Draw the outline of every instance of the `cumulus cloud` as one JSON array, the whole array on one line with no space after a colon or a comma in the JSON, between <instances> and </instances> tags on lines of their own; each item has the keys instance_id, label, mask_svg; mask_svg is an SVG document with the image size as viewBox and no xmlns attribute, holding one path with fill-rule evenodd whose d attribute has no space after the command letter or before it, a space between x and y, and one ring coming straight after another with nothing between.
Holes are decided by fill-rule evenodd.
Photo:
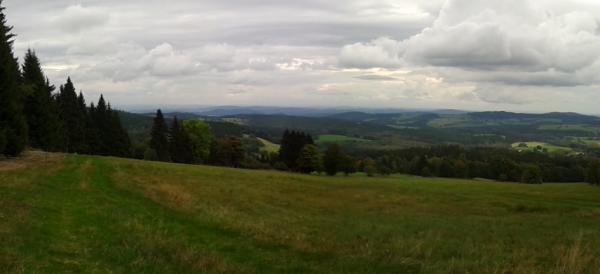
<instances>
[{"instance_id":1,"label":"cumulus cloud","mask_svg":"<svg viewBox=\"0 0 600 274\"><path fill-rule=\"evenodd\" d=\"M388 38L381 38L365 43L361 43L345 46L340 52L340 66L362 68L377 67L389 68L407 66L426 66L460 68L465 70L465 74L473 76L473 80L494 81L519 85L551 85L568 86L595 83L600 79L590 72L598 70L600 65L600 38L597 19L593 14L585 11L573 11L561 13L544 8L543 1L527 0L484 1L468 0L448 0L431 26L410 38L398 41Z\"/></svg>"},{"instance_id":2,"label":"cumulus cloud","mask_svg":"<svg viewBox=\"0 0 600 274\"><path fill-rule=\"evenodd\" d=\"M340 64L345 67L362 68L370 68L374 67L387 68L397 67L401 65L401 59L400 52L404 50L402 43L387 37L382 37L367 43L360 43L344 46L341 51L340 56Z\"/></svg>"}]
</instances>

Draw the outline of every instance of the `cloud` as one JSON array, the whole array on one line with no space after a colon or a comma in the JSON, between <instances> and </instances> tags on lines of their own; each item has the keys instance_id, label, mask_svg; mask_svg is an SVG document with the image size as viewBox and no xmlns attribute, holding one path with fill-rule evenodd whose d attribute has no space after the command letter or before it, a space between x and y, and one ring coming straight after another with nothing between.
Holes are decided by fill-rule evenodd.
<instances>
[{"instance_id":1,"label":"cloud","mask_svg":"<svg viewBox=\"0 0 600 274\"><path fill-rule=\"evenodd\" d=\"M600 53L600 39L598 22L594 15L585 11L570 11L556 14L551 10L544 8L543 1L525 0L484 1L466 0L448 0L431 26L404 40L394 40L390 38L379 38L367 43L357 43L343 47L340 53L340 65L344 67L367 68L377 67L388 68L396 68L408 66L423 67L458 68L464 70L463 74L473 76L473 80L481 80L519 85L550 85L565 86L584 85L598 82L600 78L589 73L599 69Z\"/></svg>"},{"instance_id":2,"label":"cloud","mask_svg":"<svg viewBox=\"0 0 600 274\"><path fill-rule=\"evenodd\" d=\"M345 67L362 68L373 68L371 67L388 68L399 67L402 63L400 53L403 49L402 42L396 41L387 37L382 37L367 43L357 43L350 45L344 46L341 51L339 61L341 66Z\"/></svg>"},{"instance_id":3,"label":"cloud","mask_svg":"<svg viewBox=\"0 0 600 274\"><path fill-rule=\"evenodd\" d=\"M101 8L88 7L84 7L79 4L77 5L69 6L57 17L54 20L57 25L65 31L70 32L79 32L83 30L87 30L94 27L100 26L108 22L110 17L107 11Z\"/></svg>"},{"instance_id":4,"label":"cloud","mask_svg":"<svg viewBox=\"0 0 600 274\"><path fill-rule=\"evenodd\" d=\"M373 81L393 81L398 79L393 77L381 75L367 74L368 75L363 75L355 76L354 78L362 80Z\"/></svg>"},{"instance_id":5,"label":"cloud","mask_svg":"<svg viewBox=\"0 0 600 274\"><path fill-rule=\"evenodd\" d=\"M51 81L58 85L70 75L80 89L95 96L101 92L110 95L111 102L117 105L148 103L160 104L229 104L332 105L493 109L498 108L534 110L597 111L600 70L597 23L600 16L600 3L592 0L503 0L499 1L459 0L346 0L343 5L329 0L284 1L278 0L235 0L171 1L168 5L158 0L89 0L85 1L63 0L4 1L8 22L16 27L15 53L21 58L30 46L37 52Z\"/></svg>"}]
</instances>

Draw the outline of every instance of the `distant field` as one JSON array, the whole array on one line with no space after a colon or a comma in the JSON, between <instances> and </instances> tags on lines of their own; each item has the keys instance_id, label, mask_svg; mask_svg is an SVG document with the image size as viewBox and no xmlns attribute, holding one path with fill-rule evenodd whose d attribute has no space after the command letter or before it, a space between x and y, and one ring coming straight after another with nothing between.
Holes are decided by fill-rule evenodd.
<instances>
[{"instance_id":1,"label":"distant field","mask_svg":"<svg viewBox=\"0 0 600 274\"><path fill-rule=\"evenodd\" d=\"M316 143L321 144L340 143L338 144L347 143L363 143L370 142L370 140L340 135L319 135L318 140L317 138Z\"/></svg>"},{"instance_id":2,"label":"distant field","mask_svg":"<svg viewBox=\"0 0 600 274\"><path fill-rule=\"evenodd\" d=\"M545 149L548 153L559 154L566 154L574 151L573 150L572 148L559 146L541 142L519 142L517 143L512 144L512 148L519 151L534 151L538 146L543 148L541 149L543 150ZM522 144L526 144L523 147Z\"/></svg>"},{"instance_id":3,"label":"distant field","mask_svg":"<svg viewBox=\"0 0 600 274\"><path fill-rule=\"evenodd\" d=\"M438 128L450 127L455 126L465 125L469 121L467 118L463 117L445 117L441 118L438 118L433 120L428 123L428 126Z\"/></svg>"},{"instance_id":4,"label":"distant field","mask_svg":"<svg viewBox=\"0 0 600 274\"><path fill-rule=\"evenodd\" d=\"M579 137L575 137L571 139L571 140L576 143L583 144L590 147L596 148L600 148L600 139L592 138Z\"/></svg>"},{"instance_id":5,"label":"distant field","mask_svg":"<svg viewBox=\"0 0 600 274\"><path fill-rule=\"evenodd\" d=\"M274 153L275 153L279 152L280 148L280 145L276 144L265 139L260 138L256 138L263 144L262 150L267 152Z\"/></svg>"},{"instance_id":6,"label":"distant field","mask_svg":"<svg viewBox=\"0 0 600 274\"><path fill-rule=\"evenodd\" d=\"M0 273L350 273L597 273L600 263L600 189L583 184L564 184L524 185L462 180L431 179L403 176L385 178L308 176L268 171L252 171L200 166L191 166L98 157L48 155L36 153L25 159L0 162Z\"/></svg>"},{"instance_id":7,"label":"distant field","mask_svg":"<svg viewBox=\"0 0 600 274\"><path fill-rule=\"evenodd\" d=\"M600 127L596 127L589 125L543 125L538 128L540 130L567 131L577 131L595 134L600 134Z\"/></svg>"}]
</instances>

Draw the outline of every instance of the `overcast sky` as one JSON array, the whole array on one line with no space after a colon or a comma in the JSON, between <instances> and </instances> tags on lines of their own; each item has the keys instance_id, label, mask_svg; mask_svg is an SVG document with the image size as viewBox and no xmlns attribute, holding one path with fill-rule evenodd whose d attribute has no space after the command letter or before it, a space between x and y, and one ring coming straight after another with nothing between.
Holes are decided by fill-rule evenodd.
<instances>
[{"instance_id":1,"label":"overcast sky","mask_svg":"<svg viewBox=\"0 0 600 274\"><path fill-rule=\"evenodd\" d=\"M147 105L246 105L287 106L344 106L418 108L454 108L475 110L552 111L572 111L600 114L600 1L590 0L346 0L126 0L5 0L6 14L17 35L14 51L21 57L29 46L36 50L51 81L59 86L70 75L78 88L91 99L103 92L115 106Z\"/></svg>"}]
</instances>

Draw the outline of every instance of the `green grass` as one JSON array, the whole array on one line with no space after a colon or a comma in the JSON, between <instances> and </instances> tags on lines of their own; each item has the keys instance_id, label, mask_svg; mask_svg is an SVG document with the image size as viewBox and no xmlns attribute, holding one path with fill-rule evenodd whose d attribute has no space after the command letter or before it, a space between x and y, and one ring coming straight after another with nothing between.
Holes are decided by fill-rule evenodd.
<instances>
[{"instance_id":1,"label":"green grass","mask_svg":"<svg viewBox=\"0 0 600 274\"><path fill-rule=\"evenodd\" d=\"M576 131L595 134L600 134L600 127L596 127L591 125L564 125L560 124L562 125L543 125L538 128L540 130L561 131Z\"/></svg>"},{"instance_id":2,"label":"green grass","mask_svg":"<svg viewBox=\"0 0 600 274\"><path fill-rule=\"evenodd\" d=\"M444 117L440 118L434 119L426 124L430 127L438 128L455 127L465 126L469 121L470 120L466 117Z\"/></svg>"},{"instance_id":3,"label":"green grass","mask_svg":"<svg viewBox=\"0 0 600 274\"><path fill-rule=\"evenodd\" d=\"M318 139L316 141L317 144L329 144L336 143L340 144L351 143L366 143L371 142L370 140L352 137L340 135L319 135Z\"/></svg>"},{"instance_id":4,"label":"green grass","mask_svg":"<svg viewBox=\"0 0 600 274\"><path fill-rule=\"evenodd\" d=\"M600 139L596 138L578 137L571 137L569 140L575 144L585 145L585 146L593 148L600 148Z\"/></svg>"},{"instance_id":5,"label":"green grass","mask_svg":"<svg viewBox=\"0 0 600 274\"><path fill-rule=\"evenodd\" d=\"M278 153L280 149L280 145L274 143L262 138L256 138L262 143L263 147L262 146L261 150L264 151L271 153Z\"/></svg>"},{"instance_id":6,"label":"green grass","mask_svg":"<svg viewBox=\"0 0 600 274\"><path fill-rule=\"evenodd\" d=\"M538 147L543 147L541 148L551 154L567 154L573 152L573 149L568 147L559 146L541 142L519 142L512 144L512 148L519 151L533 151ZM524 144L527 146L522 146L522 144Z\"/></svg>"},{"instance_id":7,"label":"green grass","mask_svg":"<svg viewBox=\"0 0 600 274\"><path fill-rule=\"evenodd\" d=\"M396 176L385 178L308 176L266 171L252 171L200 166L191 166L120 159L82 156L52 157L48 160L39 155L19 161L0 162L0 273L224 273L596 273L600 266L600 189L583 184L545 184L540 186Z\"/></svg>"}]
</instances>

